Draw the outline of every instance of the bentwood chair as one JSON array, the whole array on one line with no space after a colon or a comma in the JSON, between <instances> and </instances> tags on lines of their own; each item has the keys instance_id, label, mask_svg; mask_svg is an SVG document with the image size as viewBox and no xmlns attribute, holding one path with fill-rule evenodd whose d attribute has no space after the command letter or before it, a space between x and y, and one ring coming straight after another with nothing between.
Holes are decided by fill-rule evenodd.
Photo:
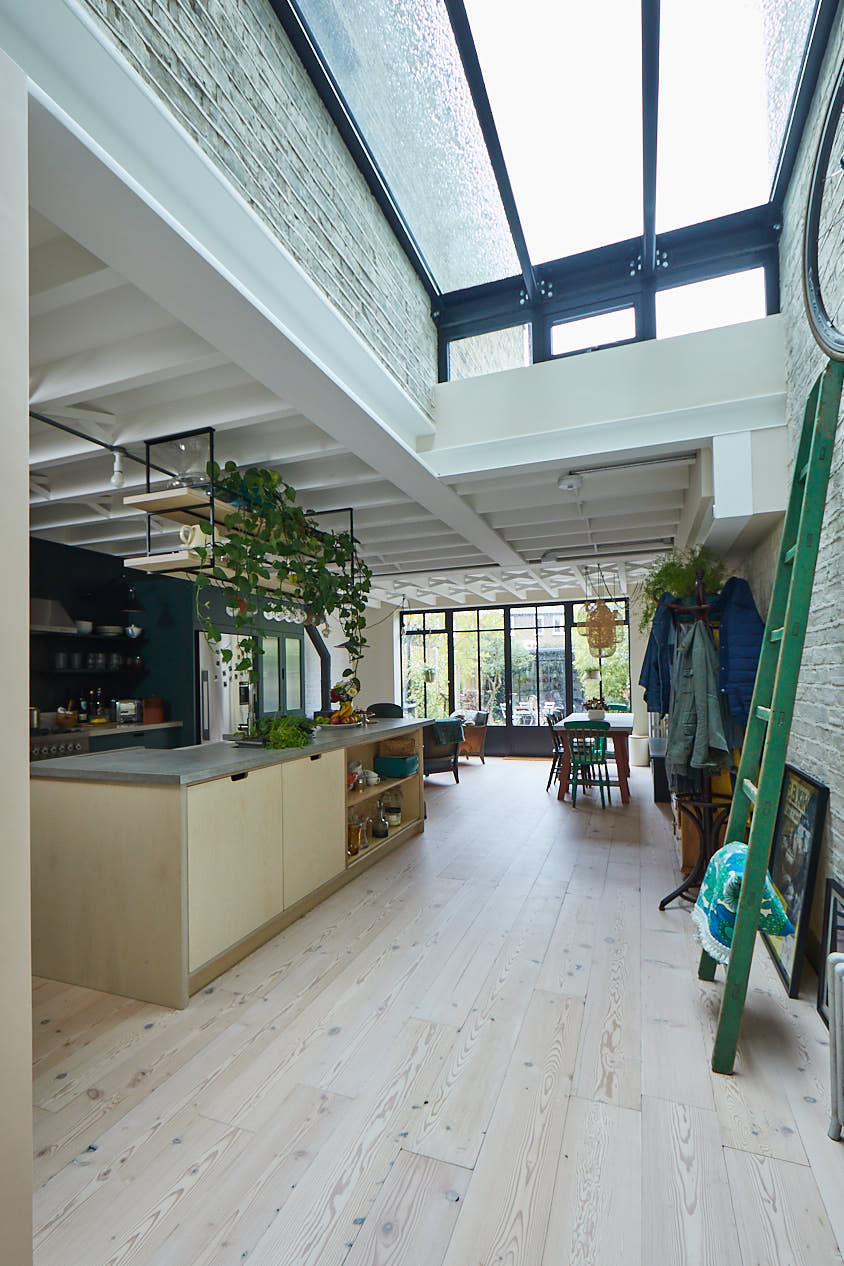
<instances>
[{"instance_id":1,"label":"bentwood chair","mask_svg":"<svg viewBox=\"0 0 844 1266\"><path fill-rule=\"evenodd\" d=\"M564 752L564 740L555 727L557 714L551 713L545 717L551 733L553 746L551 766L546 787L546 793L558 776Z\"/></svg>"},{"instance_id":2,"label":"bentwood chair","mask_svg":"<svg viewBox=\"0 0 844 1266\"><path fill-rule=\"evenodd\" d=\"M606 802L611 804L610 782L607 761L607 739L610 723L606 721L572 721L565 722L570 754L572 807L576 805L578 782L584 791L597 782L600 792L602 808L606 807L604 793L606 789Z\"/></svg>"}]
</instances>

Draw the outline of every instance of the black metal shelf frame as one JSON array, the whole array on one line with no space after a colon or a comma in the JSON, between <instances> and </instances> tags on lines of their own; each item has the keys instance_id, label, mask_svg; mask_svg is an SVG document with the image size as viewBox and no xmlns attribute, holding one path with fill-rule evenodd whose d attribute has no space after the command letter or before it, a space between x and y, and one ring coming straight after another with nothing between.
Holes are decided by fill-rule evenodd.
<instances>
[{"instance_id":1,"label":"black metal shelf frame","mask_svg":"<svg viewBox=\"0 0 844 1266\"><path fill-rule=\"evenodd\" d=\"M443 293L305 17L300 0L271 0L272 7L383 213L431 299L433 318L438 328L438 369L441 382L449 378L449 345L452 341L521 325L529 325L533 362L552 359L551 330L556 323L634 306L636 318L635 342L656 337L655 296L660 290L762 266L765 272L767 314L780 311L778 241L784 200L840 0L817 0L796 84L768 202L764 206L660 235L655 230L659 88L660 0L641 0L642 48L643 236L538 266L531 262L463 0L444 0L521 269L519 276L457 291Z\"/></svg>"}]
</instances>

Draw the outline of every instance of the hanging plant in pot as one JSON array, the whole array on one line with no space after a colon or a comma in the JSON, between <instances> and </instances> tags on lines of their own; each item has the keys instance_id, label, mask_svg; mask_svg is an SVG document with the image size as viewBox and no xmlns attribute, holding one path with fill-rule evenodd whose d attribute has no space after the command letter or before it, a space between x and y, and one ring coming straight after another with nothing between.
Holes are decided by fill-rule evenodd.
<instances>
[{"instance_id":1,"label":"hanging plant in pot","mask_svg":"<svg viewBox=\"0 0 844 1266\"><path fill-rule=\"evenodd\" d=\"M330 614L337 619L345 637L339 647L347 652L350 666L343 670L343 681L355 694L361 687L356 673L365 649L365 609L371 585L371 570L357 555L356 541L350 532L320 529L315 514L296 505L296 491L275 471L263 468L240 469L231 461L221 469L215 464L210 470L216 495L230 502L223 531L212 543L208 527L206 543L195 548L204 569L195 573L196 607L200 626L211 646L218 646L224 635L213 619L209 597L210 589L222 590L236 630L249 635L260 617L279 618L299 623L325 624ZM261 648L259 638L239 638L237 653L226 647L220 650L221 659L238 671L247 671L255 681Z\"/></svg>"}]
</instances>

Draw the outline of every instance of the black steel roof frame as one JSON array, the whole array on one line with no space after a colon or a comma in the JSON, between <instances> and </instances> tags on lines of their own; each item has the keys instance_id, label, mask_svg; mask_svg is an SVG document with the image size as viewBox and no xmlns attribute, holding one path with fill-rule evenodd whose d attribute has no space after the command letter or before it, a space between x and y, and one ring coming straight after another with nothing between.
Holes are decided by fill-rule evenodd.
<instances>
[{"instance_id":1,"label":"black steel roof frame","mask_svg":"<svg viewBox=\"0 0 844 1266\"><path fill-rule=\"evenodd\" d=\"M401 209L302 12L298 0L270 0L271 5L357 166L398 241L433 302L442 294L438 283Z\"/></svg>"},{"instance_id":2,"label":"black steel roof frame","mask_svg":"<svg viewBox=\"0 0 844 1266\"><path fill-rule=\"evenodd\" d=\"M774 176L770 196L770 203L781 211L792 174L836 16L841 0L817 0L811 28L805 48Z\"/></svg>"},{"instance_id":3,"label":"black steel roof frame","mask_svg":"<svg viewBox=\"0 0 844 1266\"><path fill-rule=\"evenodd\" d=\"M534 268L530 257L504 157L468 17L463 0L444 0L456 44L506 216L521 270L522 278L528 300L532 303L539 295Z\"/></svg>"},{"instance_id":4,"label":"black steel roof frame","mask_svg":"<svg viewBox=\"0 0 844 1266\"><path fill-rule=\"evenodd\" d=\"M658 121L660 0L642 0L643 236L535 266L530 260L463 0L444 0L512 235L522 275L443 294L301 10L299 0L269 0L368 185L432 301L432 315L439 328L439 380L448 376L448 341L527 323L531 329L534 361L550 358L550 325L561 306L571 319L635 303L637 311L637 340L655 337L655 294L658 290L763 264L766 275L766 312L779 311L779 273L776 252L782 207L840 0L817 0L768 203L764 206L663 234L655 232Z\"/></svg>"}]
</instances>

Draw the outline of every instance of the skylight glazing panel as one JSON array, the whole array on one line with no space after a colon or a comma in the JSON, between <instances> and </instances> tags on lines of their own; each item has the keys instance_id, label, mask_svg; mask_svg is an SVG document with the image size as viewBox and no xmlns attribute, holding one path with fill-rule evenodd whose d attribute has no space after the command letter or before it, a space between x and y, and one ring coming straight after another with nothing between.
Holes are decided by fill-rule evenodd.
<instances>
[{"instance_id":1,"label":"skylight glazing panel","mask_svg":"<svg viewBox=\"0 0 844 1266\"><path fill-rule=\"evenodd\" d=\"M639 0L606 0L598 7L575 0L466 0L466 7L496 125L531 259L535 265L642 234L641 12Z\"/></svg>"},{"instance_id":2,"label":"skylight glazing panel","mask_svg":"<svg viewBox=\"0 0 844 1266\"><path fill-rule=\"evenodd\" d=\"M441 290L448 291L517 275L520 271L513 242L444 4L436 0L301 0L301 10Z\"/></svg>"},{"instance_id":3,"label":"skylight glazing panel","mask_svg":"<svg viewBox=\"0 0 844 1266\"><path fill-rule=\"evenodd\" d=\"M685 0L662 0L660 23L660 72L656 228L659 233L767 203L814 8L814 0L710 0L704 5L694 5Z\"/></svg>"}]
</instances>

